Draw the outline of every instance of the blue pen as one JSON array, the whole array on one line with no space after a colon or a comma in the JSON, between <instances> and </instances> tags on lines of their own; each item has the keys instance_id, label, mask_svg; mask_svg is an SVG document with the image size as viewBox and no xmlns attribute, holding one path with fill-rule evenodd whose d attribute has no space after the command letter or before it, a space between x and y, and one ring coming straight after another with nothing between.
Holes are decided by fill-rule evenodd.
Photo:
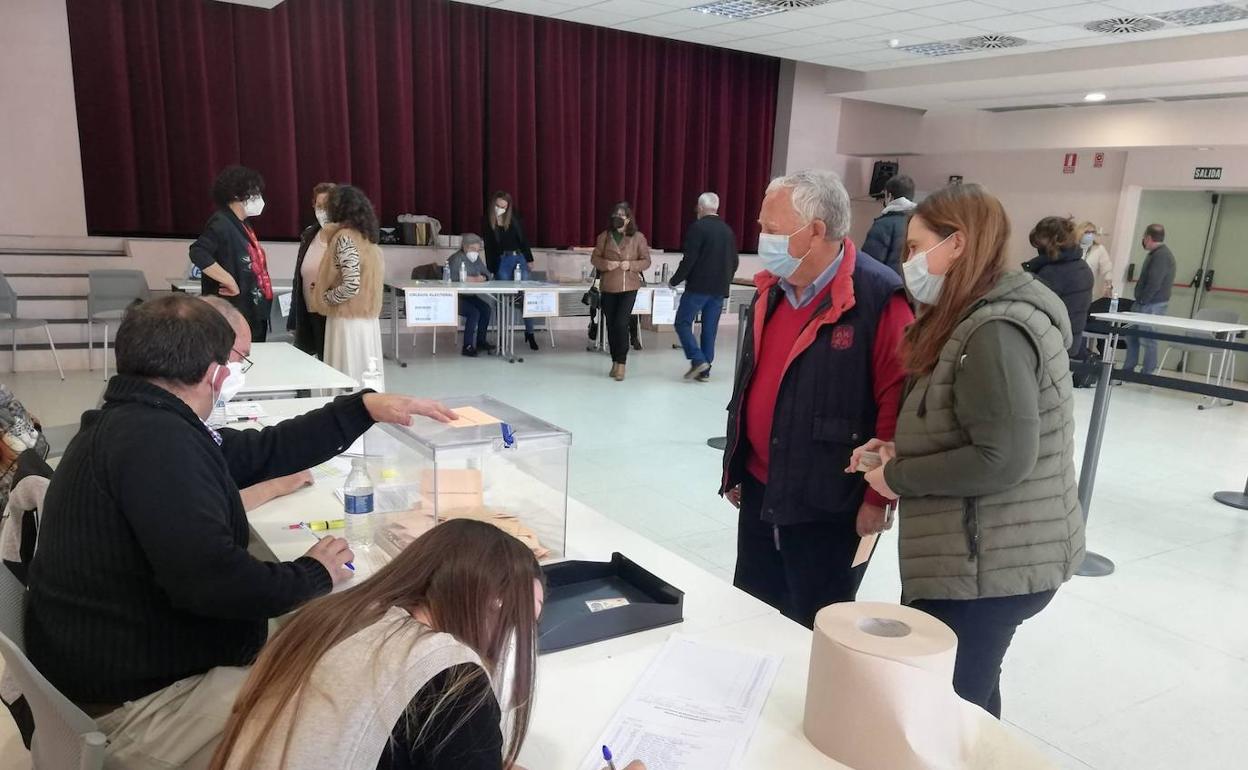
<instances>
[{"instance_id":1,"label":"blue pen","mask_svg":"<svg viewBox=\"0 0 1248 770\"><path fill-rule=\"evenodd\" d=\"M301 528L313 535L318 541L324 538L319 535L305 523L302 523ZM352 562L347 562L344 564L350 571L354 572L355 568Z\"/></svg>"},{"instance_id":2,"label":"blue pen","mask_svg":"<svg viewBox=\"0 0 1248 770\"><path fill-rule=\"evenodd\" d=\"M617 769L613 761L613 755L609 748L605 744L602 747L602 753L604 761L606 761L608 770L617 770Z\"/></svg>"}]
</instances>

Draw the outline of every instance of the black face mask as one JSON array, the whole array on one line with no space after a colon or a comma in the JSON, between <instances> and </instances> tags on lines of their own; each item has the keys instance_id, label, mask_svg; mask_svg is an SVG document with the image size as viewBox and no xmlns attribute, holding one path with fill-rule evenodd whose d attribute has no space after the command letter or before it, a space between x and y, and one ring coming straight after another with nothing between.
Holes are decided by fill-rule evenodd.
<instances>
[{"instance_id":1,"label":"black face mask","mask_svg":"<svg viewBox=\"0 0 1248 770\"><path fill-rule=\"evenodd\" d=\"M612 217L612 224L615 229L623 229L626 224L626 219L623 217L617 215Z\"/></svg>"}]
</instances>

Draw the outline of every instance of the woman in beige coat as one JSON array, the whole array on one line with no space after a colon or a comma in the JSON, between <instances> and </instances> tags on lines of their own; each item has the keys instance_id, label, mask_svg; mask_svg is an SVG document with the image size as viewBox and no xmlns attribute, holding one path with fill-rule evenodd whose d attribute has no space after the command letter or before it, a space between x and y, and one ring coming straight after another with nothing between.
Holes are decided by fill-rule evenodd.
<instances>
[{"instance_id":1,"label":"woman in beige coat","mask_svg":"<svg viewBox=\"0 0 1248 770\"><path fill-rule=\"evenodd\" d=\"M1093 272L1095 280L1093 287L1092 300L1110 297L1113 291L1113 262L1102 240L1099 228L1091 222L1082 222L1077 231L1080 236L1080 246L1083 250L1085 260Z\"/></svg>"},{"instance_id":2,"label":"woman in beige coat","mask_svg":"<svg viewBox=\"0 0 1248 770\"><path fill-rule=\"evenodd\" d=\"M624 380L630 341L629 324L637 294L642 284L642 275L651 265L648 241L637 229L629 202L620 202L612 208L610 227L599 235L590 260L601 277L602 308L613 364L609 376L618 381Z\"/></svg>"},{"instance_id":3,"label":"woman in beige coat","mask_svg":"<svg viewBox=\"0 0 1248 770\"><path fill-rule=\"evenodd\" d=\"M369 367L370 359L375 359L380 372L382 352L379 316L382 303L384 268L382 252L377 244L378 222L370 201L362 191L350 185L343 185L334 189L329 198L328 213L331 223L324 228L327 241L326 255L319 267L311 310L326 316L324 362L359 381Z\"/></svg>"}]
</instances>

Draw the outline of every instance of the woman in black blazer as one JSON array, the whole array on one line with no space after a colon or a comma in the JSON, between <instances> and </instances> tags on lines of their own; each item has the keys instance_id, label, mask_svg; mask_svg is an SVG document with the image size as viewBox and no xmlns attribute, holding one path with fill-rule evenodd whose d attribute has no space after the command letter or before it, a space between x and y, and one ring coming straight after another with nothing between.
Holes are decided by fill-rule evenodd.
<instances>
[{"instance_id":1,"label":"woman in black blazer","mask_svg":"<svg viewBox=\"0 0 1248 770\"><path fill-rule=\"evenodd\" d=\"M313 190L313 201L315 222L303 231L294 269L290 310L286 328L293 333L295 346L307 354L323 359L326 318L309 308L309 300L314 290L315 279L327 245L321 230L329 221L327 212L329 195L335 188L336 184L324 182L316 185Z\"/></svg>"},{"instance_id":2,"label":"woman in black blazer","mask_svg":"<svg viewBox=\"0 0 1248 770\"><path fill-rule=\"evenodd\" d=\"M201 287L202 296L220 295L235 306L247 320L251 329L253 342L265 342L269 325L269 315L273 298L272 284L267 265L267 256L247 220L260 215L264 207L263 193L264 181L257 171L241 166L229 166L219 174L213 186L212 195L217 208L209 218L201 235L189 248L190 259L203 272Z\"/></svg>"}]
</instances>

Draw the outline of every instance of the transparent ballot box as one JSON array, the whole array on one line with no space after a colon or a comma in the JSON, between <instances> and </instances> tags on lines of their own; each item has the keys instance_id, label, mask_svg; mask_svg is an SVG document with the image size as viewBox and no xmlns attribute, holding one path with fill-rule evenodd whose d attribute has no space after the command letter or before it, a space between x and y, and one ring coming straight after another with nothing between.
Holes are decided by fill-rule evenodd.
<instances>
[{"instance_id":1,"label":"transparent ballot box","mask_svg":"<svg viewBox=\"0 0 1248 770\"><path fill-rule=\"evenodd\" d=\"M468 518L489 522L523 541L542 562L565 557L568 467L571 433L487 396L450 398L442 401L461 416L455 423L444 424L417 417L410 427L380 424L370 429L355 448L365 455L374 490L373 540L390 557L437 524L453 519Z\"/></svg>"}]
</instances>

